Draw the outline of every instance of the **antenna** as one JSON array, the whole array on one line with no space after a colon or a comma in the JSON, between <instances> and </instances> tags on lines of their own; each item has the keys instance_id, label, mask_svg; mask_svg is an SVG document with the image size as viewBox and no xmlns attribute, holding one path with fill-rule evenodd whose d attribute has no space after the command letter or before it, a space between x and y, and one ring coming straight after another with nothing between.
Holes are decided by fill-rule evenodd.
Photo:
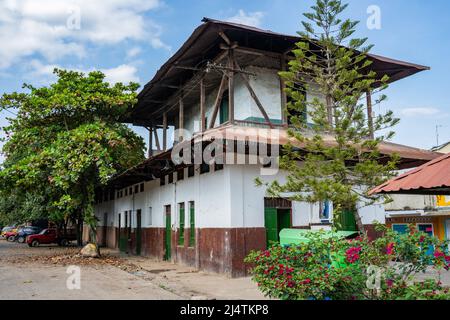
<instances>
[{"instance_id":1,"label":"antenna","mask_svg":"<svg viewBox=\"0 0 450 320\"><path fill-rule=\"evenodd\" d=\"M443 125L436 125L436 147L440 146L439 145L439 128L443 127Z\"/></svg>"}]
</instances>

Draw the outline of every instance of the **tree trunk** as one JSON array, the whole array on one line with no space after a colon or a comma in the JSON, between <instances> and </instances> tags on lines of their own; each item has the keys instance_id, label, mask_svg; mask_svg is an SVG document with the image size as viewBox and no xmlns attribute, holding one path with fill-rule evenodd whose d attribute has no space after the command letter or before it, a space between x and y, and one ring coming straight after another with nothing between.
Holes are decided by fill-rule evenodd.
<instances>
[{"instance_id":1,"label":"tree trunk","mask_svg":"<svg viewBox=\"0 0 450 320\"><path fill-rule=\"evenodd\" d=\"M82 238L83 232L83 219L80 213L77 220L77 231L76 229L77 237L77 244L78 246L82 246L83 244Z\"/></svg>"},{"instance_id":2,"label":"tree trunk","mask_svg":"<svg viewBox=\"0 0 450 320\"><path fill-rule=\"evenodd\" d=\"M353 211L356 223L358 230L361 234L365 234L365 229L360 216L358 211L355 207L353 210Z\"/></svg>"}]
</instances>

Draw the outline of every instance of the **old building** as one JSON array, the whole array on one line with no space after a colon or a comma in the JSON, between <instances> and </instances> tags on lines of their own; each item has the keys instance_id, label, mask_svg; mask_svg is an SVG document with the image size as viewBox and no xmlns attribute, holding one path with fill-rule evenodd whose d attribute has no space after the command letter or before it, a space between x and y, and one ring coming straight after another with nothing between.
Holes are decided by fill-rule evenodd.
<instances>
[{"instance_id":1,"label":"old building","mask_svg":"<svg viewBox=\"0 0 450 320\"><path fill-rule=\"evenodd\" d=\"M278 71L285 69L292 48L299 38L236 24L207 19L201 24L184 44L160 69L139 95L139 102L126 121L130 123L148 128L151 148L148 160L114 179L110 189L97 197L96 214L99 220L99 242L135 254L184 263L202 269L220 272L233 276L241 276L247 274L243 259L252 250L265 248L269 240L277 240L279 231L284 228L330 228L333 217L332 203L319 204L297 203L282 199L267 198L265 187L255 186L255 178L259 177L266 182L285 179L286 173L277 171L275 158L281 146L289 141L286 129L289 124L283 111L287 98ZM393 82L429 68L370 54L372 67L380 77L387 74ZM386 156L396 152L401 156L403 169L413 167L435 158L436 153L384 142L379 149ZM206 163L196 158L196 147L202 152L217 141L233 161ZM381 205L359 208L363 222L371 232L374 219L384 223L384 209ZM179 163L174 160L174 154L193 160L195 164ZM351 229L355 224L351 213L344 222ZM308 100L313 97L313 93L307 93ZM186 129L181 136L177 130ZM370 106L370 93L367 100Z\"/></svg>"}]
</instances>

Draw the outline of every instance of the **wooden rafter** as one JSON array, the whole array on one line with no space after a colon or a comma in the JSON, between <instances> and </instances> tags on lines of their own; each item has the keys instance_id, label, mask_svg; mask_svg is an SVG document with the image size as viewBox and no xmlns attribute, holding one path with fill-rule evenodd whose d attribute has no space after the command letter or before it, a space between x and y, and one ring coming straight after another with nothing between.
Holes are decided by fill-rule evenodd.
<instances>
[{"instance_id":1,"label":"wooden rafter","mask_svg":"<svg viewBox=\"0 0 450 320\"><path fill-rule=\"evenodd\" d=\"M167 114L165 111L163 114L163 151L166 151L167 147Z\"/></svg>"}]
</instances>

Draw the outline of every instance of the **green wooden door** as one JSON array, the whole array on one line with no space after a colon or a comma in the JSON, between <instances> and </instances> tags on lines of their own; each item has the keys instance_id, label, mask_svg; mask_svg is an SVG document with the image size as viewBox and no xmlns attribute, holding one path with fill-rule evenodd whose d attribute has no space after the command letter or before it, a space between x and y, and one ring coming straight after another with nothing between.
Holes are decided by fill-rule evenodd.
<instances>
[{"instance_id":1,"label":"green wooden door","mask_svg":"<svg viewBox=\"0 0 450 320\"><path fill-rule=\"evenodd\" d=\"M280 240L279 239L278 230L278 222L277 209L275 208L265 208L265 219L266 237L266 241L267 247L269 247L271 243L271 242Z\"/></svg>"},{"instance_id":2,"label":"green wooden door","mask_svg":"<svg viewBox=\"0 0 450 320\"><path fill-rule=\"evenodd\" d=\"M170 260L171 258L171 217L170 213L166 213L166 221L165 240L165 253L164 260Z\"/></svg>"},{"instance_id":3,"label":"green wooden door","mask_svg":"<svg viewBox=\"0 0 450 320\"><path fill-rule=\"evenodd\" d=\"M338 215L337 220L336 226L338 230L339 231L356 231L358 230L355 219L354 212L350 210L344 210Z\"/></svg>"},{"instance_id":4,"label":"green wooden door","mask_svg":"<svg viewBox=\"0 0 450 320\"><path fill-rule=\"evenodd\" d=\"M136 222L137 226L136 231L136 254L139 255L141 254L142 240L142 235L141 216L141 209L138 209L136 215Z\"/></svg>"}]
</instances>

